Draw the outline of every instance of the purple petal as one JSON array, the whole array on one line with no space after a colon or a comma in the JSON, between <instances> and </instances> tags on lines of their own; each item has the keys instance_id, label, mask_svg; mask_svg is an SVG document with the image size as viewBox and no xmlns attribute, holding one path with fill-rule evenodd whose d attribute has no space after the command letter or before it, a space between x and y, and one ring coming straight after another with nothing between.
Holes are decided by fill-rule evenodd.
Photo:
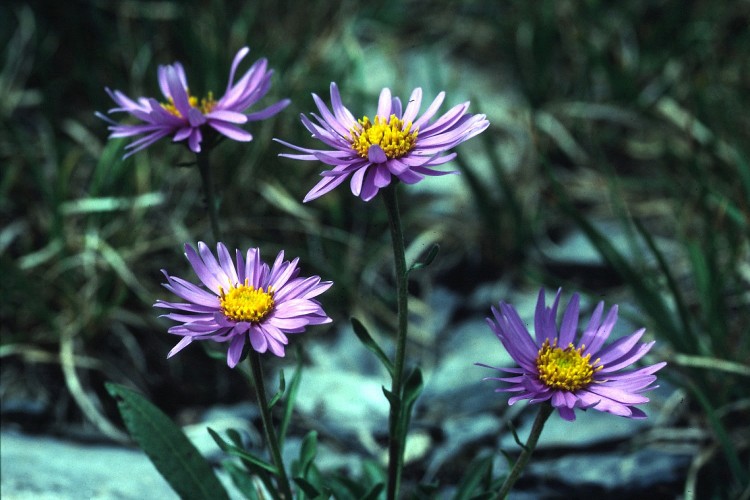
<instances>
[{"instance_id":1,"label":"purple petal","mask_svg":"<svg viewBox=\"0 0 750 500\"><path fill-rule=\"evenodd\" d=\"M380 94L379 99L377 112L377 116L378 116L387 121L391 115L391 111L392 99L390 89L386 88L383 88Z\"/></svg>"},{"instance_id":2,"label":"purple petal","mask_svg":"<svg viewBox=\"0 0 750 500\"><path fill-rule=\"evenodd\" d=\"M304 203L310 201L326 194L334 189L346 180L349 174L345 174L335 177L327 177L320 181L308 192L303 200Z\"/></svg>"},{"instance_id":3,"label":"purple petal","mask_svg":"<svg viewBox=\"0 0 750 500\"><path fill-rule=\"evenodd\" d=\"M184 337L168 352L167 358L170 358L176 354L192 342L192 337Z\"/></svg>"},{"instance_id":4,"label":"purple petal","mask_svg":"<svg viewBox=\"0 0 750 500\"><path fill-rule=\"evenodd\" d=\"M595 334L599 327L604 306L604 302L600 301L597 305L589 321L588 325L584 331L581 337L580 342L580 346L588 346L593 339Z\"/></svg>"},{"instance_id":5,"label":"purple petal","mask_svg":"<svg viewBox=\"0 0 750 500\"><path fill-rule=\"evenodd\" d=\"M413 123L413 129L421 129L437 111L441 105L445 97L445 92L440 92L433 101L425 112L417 121Z\"/></svg>"},{"instance_id":6,"label":"purple petal","mask_svg":"<svg viewBox=\"0 0 750 500\"><path fill-rule=\"evenodd\" d=\"M374 198L377 194L379 189L375 182L375 173L378 167L375 167L366 169L365 177L362 185L361 198L365 201L369 201Z\"/></svg>"},{"instance_id":7,"label":"purple petal","mask_svg":"<svg viewBox=\"0 0 750 500\"><path fill-rule=\"evenodd\" d=\"M227 352L227 363L230 368L234 368L238 363L241 357L244 345L244 341L245 335L236 335L232 340L230 344L229 348Z\"/></svg>"},{"instance_id":8,"label":"purple petal","mask_svg":"<svg viewBox=\"0 0 750 500\"><path fill-rule=\"evenodd\" d=\"M331 102L334 114L336 117L338 122L348 129L349 131L357 122L352 114L343 104L337 87L335 83L331 82L330 88Z\"/></svg>"},{"instance_id":9,"label":"purple petal","mask_svg":"<svg viewBox=\"0 0 750 500\"><path fill-rule=\"evenodd\" d=\"M215 268L218 269L218 265L214 267L209 267L193 248L190 244L186 244L184 248L185 250L185 254L193 269L200 281L216 294L220 294L220 287L226 287L227 283L222 280L220 281L216 275ZM205 244L199 241L199 250L202 244L205 248Z\"/></svg>"},{"instance_id":10,"label":"purple petal","mask_svg":"<svg viewBox=\"0 0 750 500\"><path fill-rule=\"evenodd\" d=\"M628 336L619 339L607 347L597 354L601 364L606 367L609 362L616 360L627 354L638 342L645 332L645 327Z\"/></svg>"},{"instance_id":11,"label":"purple petal","mask_svg":"<svg viewBox=\"0 0 750 500\"><path fill-rule=\"evenodd\" d=\"M227 122L237 124L243 124L248 121L247 116L241 113L235 111L215 109L204 116L210 120L218 120L223 122Z\"/></svg>"},{"instance_id":12,"label":"purple petal","mask_svg":"<svg viewBox=\"0 0 750 500\"><path fill-rule=\"evenodd\" d=\"M268 342L265 336L257 327L252 327L249 332L249 336L252 348L259 353L264 353L268 348Z\"/></svg>"},{"instance_id":13,"label":"purple petal","mask_svg":"<svg viewBox=\"0 0 750 500\"><path fill-rule=\"evenodd\" d=\"M368 149L368 158L370 162L377 164L383 163L387 161L387 157L385 153L382 148L378 145L371 145Z\"/></svg>"},{"instance_id":14,"label":"purple petal","mask_svg":"<svg viewBox=\"0 0 750 500\"><path fill-rule=\"evenodd\" d=\"M374 167L374 184L377 188L381 188L385 187L389 185L391 181L391 176L386 165L380 164Z\"/></svg>"},{"instance_id":15,"label":"purple petal","mask_svg":"<svg viewBox=\"0 0 750 500\"><path fill-rule=\"evenodd\" d=\"M230 91L233 85L234 80L237 68L244 57L249 53L250 49L245 46L240 49L235 56L232 63L230 71L229 78L225 92L226 93Z\"/></svg>"},{"instance_id":16,"label":"purple petal","mask_svg":"<svg viewBox=\"0 0 750 500\"><path fill-rule=\"evenodd\" d=\"M413 122L418 112L421 105L422 95L422 88L415 88L412 93L410 97L405 111L402 117L403 123L408 123Z\"/></svg>"},{"instance_id":17,"label":"purple petal","mask_svg":"<svg viewBox=\"0 0 750 500\"><path fill-rule=\"evenodd\" d=\"M291 99L283 99L261 110L251 113L245 115L247 121L255 121L264 120L271 117L275 115L281 111L285 108L291 103Z\"/></svg>"},{"instance_id":18,"label":"purple petal","mask_svg":"<svg viewBox=\"0 0 750 500\"><path fill-rule=\"evenodd\" d=\"M565 348L573 342L577 328L579 312L579 295L574 293L564 314L561 326L558 345L563 348Z\"/></svg>"},{"instance_id":19,"label":"purple petal","mask_svg":"<svg viewBox=\"0 0 750 500\"><path fill-rule=\"evenodd\" d=\"M229 123L215 120L209 120L208 124L217 131L223 135L233 140L241 142L248 142L253 139L253 135L245 130Z\"/></svg>"},{"instance_id":20,"label":"purple petal","mask_svg":"<svg viewBox=\"0 0 750 500\"><path fill-rule=\"evenodd\" d=\"M597 357L597 353L601 347L608 338L617 321L618 309L618 305L613 305L609 311L604 321L597 331L584 353L585 354L591 353L593 357Z\"/></svg>"}]
</instances>

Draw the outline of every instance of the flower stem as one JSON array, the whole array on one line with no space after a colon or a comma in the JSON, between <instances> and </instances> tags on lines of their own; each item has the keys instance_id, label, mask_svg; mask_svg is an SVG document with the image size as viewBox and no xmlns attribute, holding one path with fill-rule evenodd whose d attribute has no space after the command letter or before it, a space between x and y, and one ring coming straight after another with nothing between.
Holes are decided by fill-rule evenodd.
<instances>
[{"instance_id":1,"label":"flower stem","mask_svg":"<svg viewBox=\"0 0 750 500\"><path fill-rule=\"evenodd\" d=\"M408 418L401 414L404 410L403 399L403 375L408 319L408 280L406 266L404 240L400 217L396 190L397 186L395 182L381 190L382 195L387 211L393 248L397 297L397 313L398 321L395 360L392 381L391 394L398 400L396 405L392 400L389 416L389 454L387 499L393 500L397 498L400 485L407 429L401 429L402 422L408 422Z\"/></svg>"},{"instance_id":2,"label":"flower stem","mask_svg":"<svg viewBox=\"0 0 750 500\"><path fill-rule=\"evenodd\" d=\"M267 444L274 464L278 472L277 477L277 483L279 491L285 500L292 500L293 497L288 477L286 473L278 440L273 425L266 395L263 375L259 353L251 348L248 356L251 368L251 374L253 382L255 386L258 405L261 413L261 417Z\"/></svg>"},{"instance_id":3,"label":"flower stem","mask_svg":"<svg viewBox=\"0 0 750 500\"><path fill-rule=\"evenodd\" d=\"M218 215L218 205L215 196L211 172L208 149L196 154L198 167L201 177L205 200L209 216L214 239L217 243L221 241L221 234Z\"/></svg>"},{"instance_id":4,"label":"flower stem","mask_svg":"<svg viewBox=\"0 0 750 500\"><path fill-rule=\"evenodd\" d=\"M554 409L551 404L543 403L536 417L525 446L521 454L513 467L495 498L504 499L508 494L515 483L519 478L528 462L536 446L545 424Z\"/></svg>"}]
</instances>

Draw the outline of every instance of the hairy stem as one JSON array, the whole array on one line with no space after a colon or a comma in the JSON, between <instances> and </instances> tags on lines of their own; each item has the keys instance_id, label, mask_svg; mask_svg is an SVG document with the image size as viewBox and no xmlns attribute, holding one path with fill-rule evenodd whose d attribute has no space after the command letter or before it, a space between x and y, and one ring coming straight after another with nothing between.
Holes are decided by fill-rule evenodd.
<instances>
[{"instance_id":1,"label":"hairy stem","mask_svg":"<svg viewBox=\"0 0 750 500\"><path fill-rule=\"evenodd\" d=\"M554 409L551 404L543 403L536 417L524 449L516 462L495 498L504 499L508 494L515 483L520 477L532 454L536 446L545 424Z\"/></svg>"},{"instance_id":2,"label":"hairy stem","mask_svg":"<svg viewBox=\"0 0 750 500\"><path fill-rule=\"evenodd\" d=\"M259 409L260 409L262 422L267 443L274 465L278 471L277 482L279 492L284 500L292 500L293 498L291 489L288 477L286 473L280 448L279 443L272 421L271 414L266 395L263 375L259 353L251 348L248 356L251 368L251 373L255 389Z\"/></svg>"},{"instance_id":3,"label":"hairy stem","mask_svg":"<svg viewBox=\"0 0 750 500\"><path fill-rule=\"evenodd\" d=\"M209 158L209 154L208 149L196 154L197 159L197 163L201 178L206 206L209 216L213 237L216 243L221 242L221 234L218 215L218 206L214 191Z\"/></svg>"},{"instance_id":4,"label":"hairy stem","mask_svg":"<svg viewBox=\"0 0 750 500\"><path fill-rule=\"evenodd\" d=\"M397 499L402 473L404 452L407 430L402 428L402 422L408 422L408 418L402 414L405 410L403 403L403 377L406 341L407 335L408 303L407 276L404 240L400 217L396 190L397 184L393 183L381 190L382 195L387 211L393 248L397 297L397 313L398 321L395 360L392 381L391 391L398 404L391 403L389 418L389 454L387 499L392 500Z\"/></svg>"}]
</instances>

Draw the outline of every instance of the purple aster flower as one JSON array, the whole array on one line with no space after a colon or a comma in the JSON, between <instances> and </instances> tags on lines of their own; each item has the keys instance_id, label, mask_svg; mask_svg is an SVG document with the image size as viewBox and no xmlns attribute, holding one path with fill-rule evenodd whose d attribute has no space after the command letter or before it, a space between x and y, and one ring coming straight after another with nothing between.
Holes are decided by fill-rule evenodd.
<instances>
[{"instance_id":1,"label":"purple aster flower","mask_svg":"<svg viewBox=\"0 0 750 500\"><path fill-rule=\"evenodd\" d=\"M642 368L620 371L636 362L650 350L654 342L638 343L646 329L641 329L604 346L617 320L617 305L611 308L602 323L603 301L597 305L587 326L576 344L574 344L579 316L579 296L575 293L566 309L558 332L556 321L560 293L559 289L551 308L546 307L543 288L539 294L534 320L535 338L531 336L515 309L504 302L499 302L499 308L492 307L493 318L486 318L490 327L519 367L495 369L511 374L509 377L487 378L510 383L509 387L496 389L496 392L518 392L508 400L510 405L524 399L534 403L549 401L558 410L561 417L570 421L575 420L574 408L586 409L590 408L634 419L646 418L646 414L634 406L650 401L642 393L656 388L654 373L667 364L662 362Z\"/></svg>"},{"instance_id":2,"label":"purple aster flower","mask_svg":"<svg viewBox=\"0 0 750 500\"><path fill-rule=\"evenodd\" d=\"M236 55L232 64L225 94L217 101L211 91L201 100L190 94L184 69L180 62L158 68L158 79L161 92L167 101L160 102L153 98L141 97L134 101L118 90L105 89L118 106L108 113L127 112L141 122L136 124L119 124L101 113L96 115L112 124L108 127L112 132L109 138L143 136L126 146L127 157L149 146L163 137L172 136L174 142L187 141L189 149L196 153L200 152L204 135L213 131L236 141L252 141L253 135L238 126L248 122L266 119L276 114L291 102L286 98L262 110L250 113L245 112L269 92L272 70L267 70L267 59L261 59L255 62L235 84L235 74L241 61L249 53L249 48L243 47Z\"/></svg>"},{"instance_id":3,"label":"purple aster flower","mask_svg":"<svg viewBox=\"0 0 750 500\"><path fill-rule=\"evenodd\" d=\"M330 90L333 113L316 94L312 94L321 116L311 113L315 122L303 114L300 119L312 136L326 144L331 150L308 149L275 139L279 142L305 154L280 154L288 158L320 161L334 168L321 173L323 179L305 196L305 202L326 194L351 176L350 186L353 194L367 201L375 197L380 189L390 184L393 176L408 184L417 183L426 176L437 176L456 172L439 171L432 168L452 160L456 153L445 154L448 150L484 131L490 125L485 116L467 114L468 102L455 106L434 122L429 122L442 103L446 93L441 92L423 114L417 118L422 99L422 89L416 88L412 93L404 110L399 97L392 97L388 87L381 91L376 114L371 121L367 116L357 120L343 104L336 83L331 83Z\"/></svg>"},{"instance_id":4,"label":"purple aster flower","mask_svg":"<svg viewBox=\"0 0 750 500\"><path fill-rule=\"evenodd\" d=\"M217 246L218 261L204 242L199 242L197 253L189 244L185 245L185 254L205 289L162 271L167 279L166 288L187 302L175 303L158 300L154 306L178 311L163 316L180 323L168 329L169 333L184 337L169 353L171 357L195 340L211 340L217 342L229 342L227 361L230 368L239 362L245 343L248 339L253 349L261 354L269 350L277 356L283 357L288 339L286 334L303 332L306 326L332 322L315 298L332 286L332 282L322 282L319 276L299 277L298 259L284 262L284 251L279 253L272 267L261 261L259 249L248 249L244 260L241 251L236 250L236 265L232 260L227 248L220 242Z\"/></svg>"}]
</instances>

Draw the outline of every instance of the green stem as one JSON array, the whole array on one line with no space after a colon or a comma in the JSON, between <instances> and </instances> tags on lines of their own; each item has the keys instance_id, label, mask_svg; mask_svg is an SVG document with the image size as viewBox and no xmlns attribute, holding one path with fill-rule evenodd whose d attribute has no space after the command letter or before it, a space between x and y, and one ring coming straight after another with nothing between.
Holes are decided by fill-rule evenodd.
<instances>
[{"instance_id":1,"label":"green stem","mask_svg":"<svg viewBox=\"0 0 750 500\"><path fill-rule=\"evenodd\" d=\"M515 483L519 478L528 462L536 446L543 429L546 421L554 409L551 404L543 403L536 417L534 422L524 449L516 462L495 498L504 499L508 494Z\"/></svg>"},{"instance_id":2,"label":"green stem","mask_svg":"<svg viewBox=\"0 0 750 500\"><path fill-rule=\"evenodd\" d=\"M281 452L275 430L272 423L271 414L266 395L263 375L259 353L251 348L248 356L251 368L252 379L255 386L258 405L261 413L261 417L267 443L274 465L278 471L277 480L278 489L284 500L292 500L293 497L288 477L286 473Z\"/></svg>"},{"instance_id":3,"label":"green stem","mask_svg":"<svg viewBox=\"0 0 750 500\"><path fill-rule=\"evenodd\" d=\"M221 234L218 215L218 205L215 196L211 172L208 148L200 153L196 153L198 167L201 177L205 201L209 215L213 237L216 243L221 242Z\"/></svg>"},{"instance_id":4,"label":"green stem","mask_svg":"<svg viewBox=\"0 0 750 500\"><path fill-rule=\"evenodd\" d=\"M397 498L400 485L407 429L401 429L402 422L409 422L401 416L404 410L403 403L403 373L407 332L408 308L407 272L406 267L404 240L400 217L396 190L398 185L394 182L381 190L383 200L387 211L393 248L397 294L397 312L398 322L395 359L391 391L398 404L392 402L389 415L389 454L387 499L393 500Z\"/></svg>"}]
</instances>

